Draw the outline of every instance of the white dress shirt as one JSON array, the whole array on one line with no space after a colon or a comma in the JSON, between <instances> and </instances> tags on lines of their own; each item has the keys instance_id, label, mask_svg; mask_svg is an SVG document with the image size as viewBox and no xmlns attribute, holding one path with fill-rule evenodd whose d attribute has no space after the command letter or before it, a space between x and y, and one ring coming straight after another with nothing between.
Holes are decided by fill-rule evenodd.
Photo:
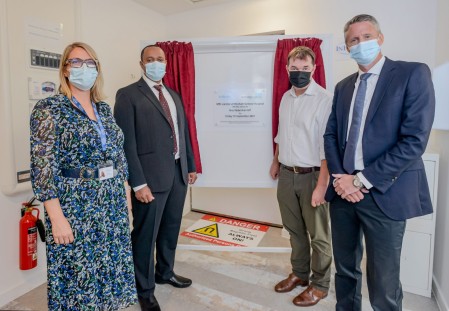
<instances>
[{"instance_id":1,"label":"white dress shirt","mask_svg":"<svg viewBox=\"0 0 449 311\"><path fill-rule=\"evenodd\" d=\"M288 166L313 167L321 167L321 160L325 160L324 147L324 141L323 137L332 106L332 94L320 86L312 79L310 84L304 93L299 96L296 95L293 87L284 94L281 101L279 109L279 118L278 133L274 140L279 145L279 162Z\"/></svg>"},{"instance_id":2,"label":"white dress shirt","mask_svg":"<svg viewBox=\"0 0 449 311\"><path fill-rule=\"evenodd\" d=\"M355 170L364 170L363 147L362 142L365 123L369 108L379 77L381 71L385 62L385 57L383 56L376 65L375 65L367 72L372 74L367 80L367 86L363 110L361 123L360 128L360 133L358 137L355 154ZM355 84L355 87L352 99L351 104L348 121L348 130L347 137L349 134L349 130L352 122L352 118L354 103L359 84L360 84L360 76L366 72L359 70L359 74ZM362 173L358 173L357 175L368 190L373 186L363 175Z\"/></svg>"}]
</instances>

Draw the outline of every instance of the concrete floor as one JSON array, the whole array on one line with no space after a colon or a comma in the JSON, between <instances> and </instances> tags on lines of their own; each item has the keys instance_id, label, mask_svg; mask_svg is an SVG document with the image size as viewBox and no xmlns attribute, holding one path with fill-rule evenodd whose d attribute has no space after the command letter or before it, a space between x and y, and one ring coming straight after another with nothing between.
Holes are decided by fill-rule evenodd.
<instances>
[{"instance_id":1,"label":"concrete floor","mask_svg":"<svg viewBox=\"0 0 449 311\"><path fill-rule=\"evenodd\" d=\"M300 310L291 303L293 298L300 293L301 288L297 288L290 293L281 294L274 292L273 286L290 273L289 253L257 252L233 252L189 250L187 245L207 245L207 243L182 237L178 240L181 246L177 253L175 268L176 273L193 279L193 283L191 287L183 289L177 289L167 285L160 285L156 287L155 295L159 302L163 311L225 311L229 310L248 311L279 311ZM4 306L0 310L47 310L46 299L46 285L44 284ZM404 292L403 311L440 311L434 299ZM287 239L281 237L281 228L270 228L259 246L270 247L288 247L289 243ZM328 297L315 306L307 308L307 310L322 311L335 310L335 292L332 279L332 284ZM182 231L193 223L203 215L191 212L184 217ZM363 311L371 311L365 284L363 288ZM125 309L125 311L137 311L141 308L137 305Z\"/></svg>"}]
</instances>

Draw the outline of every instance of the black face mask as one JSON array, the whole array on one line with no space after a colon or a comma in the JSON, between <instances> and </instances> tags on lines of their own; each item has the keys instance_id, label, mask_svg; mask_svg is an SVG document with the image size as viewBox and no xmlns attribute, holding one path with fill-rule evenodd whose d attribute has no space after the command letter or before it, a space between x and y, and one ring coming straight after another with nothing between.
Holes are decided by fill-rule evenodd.
<instances>
[{"instance_id":1,"label":"black face mask","mask_svg":"<svg viewBox=\"0 0 449 311\"><path fill-rule=\"evenodd\" d=\"M301 71L289 71L289 80L292 85L298 88L303 88L307 86L310 82L311 76L311 72Z\"/></svg>"}]
</instances>

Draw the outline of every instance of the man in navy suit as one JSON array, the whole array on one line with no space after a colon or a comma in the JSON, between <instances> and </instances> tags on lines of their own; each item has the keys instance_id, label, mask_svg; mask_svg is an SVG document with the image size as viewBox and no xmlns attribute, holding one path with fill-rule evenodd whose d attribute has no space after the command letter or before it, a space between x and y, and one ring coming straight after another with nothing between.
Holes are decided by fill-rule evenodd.
<instances>
[{"instance_id":1,"label":"man in navy suit","mask_svg":"<svg viewBox=\"0 0 449 311\"><path fill-rule=\"evenodd\" d=\"M330 204L333 250L336 269L335 282L337 302L336 311L361 310L361 289L362 275L360 264L363 254L362 236L366 239L367 279L370 301L374 311L402 310L402 289L400 281L400 259L406 219L432 213L432 206L423 162L421 157L425 150L433 122L435 105L434 91L429 68L425 64L390 60L382 55L380 48L384 39L377 20L369 15L358 15L346 23L344 30L346 46L352 58L358 63L359 71L340 81L335 88L332 110L324 136L325 152L331 179L325 198Z\"/></svg>"}]
</instances>

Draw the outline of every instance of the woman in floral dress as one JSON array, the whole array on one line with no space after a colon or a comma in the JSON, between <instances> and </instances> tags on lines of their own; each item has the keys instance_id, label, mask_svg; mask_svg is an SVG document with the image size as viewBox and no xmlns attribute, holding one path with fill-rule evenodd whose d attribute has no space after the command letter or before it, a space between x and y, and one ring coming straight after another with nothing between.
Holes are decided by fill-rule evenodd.
<instances>
[{"instance_id":1,"label":"woman in floral dress","mask_svg":"<svg viewBox=\"0 0 449 311\"><path fill-rule=\"evenodd\" d=\"M75 42L64 50L59 71L60 81L59 94L42 100L37 103L31 115L31 172L33 189L37 199L44 203L45 208L47 232L46 236L48 275L48 310L119 310L137 302L129 228L128 210L130 199L127 165L123 149L124 138L112 115L110 107L102 101L102 73L95 51L85 43Z\"/></svg>"}]
</instances>

